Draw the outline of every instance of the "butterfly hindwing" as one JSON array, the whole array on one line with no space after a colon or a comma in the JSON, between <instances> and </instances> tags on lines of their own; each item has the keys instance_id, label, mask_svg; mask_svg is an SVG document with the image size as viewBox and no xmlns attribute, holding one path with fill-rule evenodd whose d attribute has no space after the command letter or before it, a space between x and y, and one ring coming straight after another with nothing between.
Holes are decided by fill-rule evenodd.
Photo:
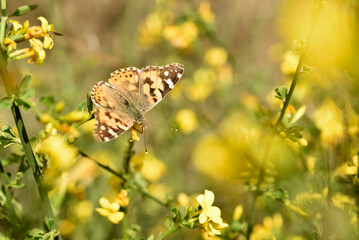
<instances>
[{"instance_id":1,"label":"butterfly hindwing","mask_svg":"<svg viewBox=\"0 0 359 240\"><path fill-rule=\"evenodd\" d=\"M94 136L96 140L104 142L109 141L118 136L128 129L133 125L134 122L135 121L125 115L121 115L115 112L112 112L104 108L100 107L101 108L95 108L95 113L94 111L96 121L94 129Z\"/></svg>"},{"instance_id":2,"label":"butterfly hindwing","mask_svg":"<svg viewBox=\"0 0 359 240\"><path fill-rule=\"evenodd\" d=\"M148 66L141 69L140 76L140 85L139 83L140 90L140 94L139 105L142 111L145 112L149 111L151 109L166 96L169 91L172 90L175 85L182 76L184 71L184 66L180 64L176 63L172 63L167 65L161 66Z\"/></svg>"}]
</instances>

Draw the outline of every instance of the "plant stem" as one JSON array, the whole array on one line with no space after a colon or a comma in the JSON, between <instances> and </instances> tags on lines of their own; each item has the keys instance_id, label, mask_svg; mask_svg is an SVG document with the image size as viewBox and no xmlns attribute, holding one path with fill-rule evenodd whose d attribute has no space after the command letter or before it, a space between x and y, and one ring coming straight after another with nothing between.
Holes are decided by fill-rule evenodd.
<instances>
[{"instance_id":1,"label":"plant stem","mask_svg":"<svg viewBox=\"0 0 359 240\"><path fill-rule=\"evenodd\" d=\"M177 231L181 228L179 225L176 225L174 226L162 235L162 239L164 239L169 235Z\"/></svg>"},{"instance_id":2,"label":"plant stem","mask_svg":"<svg viewBox=\"0 0 359 240\"><path fill-rule=\"evenodd\" d=\"M144 190L137 184L130 184L124 176L119 172L115 170L110 167L99 162L98 161L87 154L80 150L77 151L83 156L93 161L99 166L103 169L118 177L125 182L127 182L129 187L134 190L136 190L140 192L141 194L150 199L163 206L168 207L169 207L169 205Z\"/></svg>"},{"instance_id":3,"label":"plant stem","mask_svg":"<svg viewBox=\"0 0 359 240\"><path fill-rule=\"evenodd\" d=\"M247 238L248 240L253 228L255 216L257 201L260 191L260 186L263 180L265 175L265 171L268 160L269 153L276 129L282 122L283 118L292 96L300 75L303 71L304 62L307 52L310 40L314 31L315 24L319 15L321 9L325 1L320 0L318 5L314 10L309 29L306 42L306 46L304 50L301 54L289 91L285 100L279 116L273 128L274 131L272 132L265 149L264 155L260 163L260 169L256 186L256 188L253 194L252 207L248 223Z\"/></svg>"},{"instance_id":4,"label":"plant stem","mask_svg":"<svg viewBox=\"0 0 359 240\"><path fill-rule=\"evenodd\" d=\"M303 71L304 62L308 49L309 44L313 33L314 31L315 24L319 15L321 9L324 3L325 2L321 0L319 1L320 3L319 4L314 11L309 29L307 35L306 46L304 50L301 54L295 73L291 84L290 89L284 102L280 115L275 124L274 127L276 127L281 123L291 98L297 83L300 75Z\"/></svg>"},{"instance_id":5,"label":"plant stem","mask_svg":"<svg viewBox=\"0 0 359 240\"><path fill-rule=\"evenodd\" d=\"M125 173L128 173L129 171L129 165L131 158L133 154L133 151L132 150L134 145L134 141L129 140L129 144L124 157L123 160L123 169Z\"/></svg>"},{"instance_id":6,"label":"plant stem","mask_svg":"<svg viewBox=\"0 0 359 240\"><path fill-rule=\"evenodd\" d=\"M0 34L0 44L2 48L3 50L4 48L4 42L6 26L6 22L7 18L6 13L6 0L1 0L1 17Z\"/></svg>"},{"instance_id":7,"label":"plant stem","mask_svg":"<svg viewBox=\"0 0 359 240\"><path fill-rule=\"evenodd\" d=\"M111 168L110 167L99 162L95 159L90 156L84 152L80 150L77 151L81 154L80 155L93 161L99 166L105 170L116 176L120 178L121 180L126 181L126 180L123 175L119 172Z\"/></svg>"},{"instance_id":8,"label":"plant stem","mask_svg":"<svg viewBox=\"0 0 359 240\"><path fill-rule=\"evenodd\" d=\"M22 117L20 111L19 107L17 107L13 102L12 111L16 126L18 130L20 139L27 158L29 164L32 170L38 189L41 199L45 208L46 216L54 220L55 224L55 229L59 230L57 224L51 205L47 192L42 182L40 169L37 164L35 156L32 149ZM61 235L59 235L59 239L62 239Z\"/></svg>"},{"instance_id":9,"label":"plant stem","mask_svg":"<svg viewBox=\"0 0 359 240\"><path fill-rule=\"evenodd\" d=\"M271 134L266 146L265 149L264 155L260 163L260 169L256 186L256 189L254 190L252 202L252 207L249 220L248 222L247 239L249 239L251 233L253 228L255 216L255 213L257 202L258 197L261 190L260 191L260 186L263 180L264 179L266 166L268 161L267 161L269 154L270 148L271 150L272 141L274 138L274 134Z\"/></svg>"}]
</instances>

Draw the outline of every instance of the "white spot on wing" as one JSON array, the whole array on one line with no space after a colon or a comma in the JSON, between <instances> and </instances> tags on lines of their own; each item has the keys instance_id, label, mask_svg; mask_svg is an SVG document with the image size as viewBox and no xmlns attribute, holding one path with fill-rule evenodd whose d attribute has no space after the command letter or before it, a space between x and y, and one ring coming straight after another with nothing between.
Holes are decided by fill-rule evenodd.
<instances>
[{"instance_id":1,"label":"white spot on wing","mask_svg":"<svg viewBox=\"0 0 359 240\"><path fill-rule=\"evenodd\" d=\"M166 83L170 86L168 87L172 89L174 86L174 85L171 79L164 80L166 81Z\"/></svg>"},{"instance_id":2,"label":"white spot on wing","mask_svg":"<svg viewBox=\"0 0 359 240\"><path fill-rule=\"evenodd\" d=\"M109 141L110 139L108 137L104 137L104 141Z\"/></svg>"},{"instance_id":3,"label":"white spot on wing","mask_svg":"<svg viewBox=\"0 0 359 240\"><path fill-rule=\"evenodd\" d=\"M105 130L107 128L105 126L101 126L100 128L101 130Z\"/></svg>"},{"instance_id":4,"label":"white spot on wing","mask_svg":"<svg viewBox=\"0 0 359 240\"><path fill-rule=\"evenodd\" d=\"M108 129L108 133L115 137L119 135L110 128Z\"/></svg>"},{"instance_id":5,"label":"white spot on wing","mask_svg":"<svg viewBox=\"0 0 359 240\"><path fill-rule=\"evenodd\" d=\"M167 71L163 73L165 74L163 75L168 76L169 74L169 72Z\"/></svg>"},{"instance_id":6,"label":"white spot on wing","mask_svg":"<svg viewBox=\"0 0 359 240\"><path fill-rule=\"evenodd\" d=\"M177 78L181 78L182 74L180 73L178 73L177 76Z\"/></svg>"}]
</instances>

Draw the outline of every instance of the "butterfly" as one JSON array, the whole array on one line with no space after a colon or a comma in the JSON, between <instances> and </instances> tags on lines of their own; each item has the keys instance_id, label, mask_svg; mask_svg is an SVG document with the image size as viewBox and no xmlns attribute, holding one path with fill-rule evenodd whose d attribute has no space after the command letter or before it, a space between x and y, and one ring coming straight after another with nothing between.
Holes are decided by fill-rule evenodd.
<instances>
[{"instance_id":1,"label":"butterfly","mask_svg":"<svg viewBox=\"0 0 359 240\"><path fill-rule=\"evenodd\" d=\"M107 82L103 81L97 82L91 90L91 99L95 106L94 113L96 122L93 133L96 140L103 142L109 141L117 137L131 127L136 122L141 126L145 126L146 122L144 115L161 101L175 85L182 76L184 71L184 66L178 63L173 63L163 66L148 66L141 69L134 67L130 67L113 71Z\"/></svg>"}]
</instances>

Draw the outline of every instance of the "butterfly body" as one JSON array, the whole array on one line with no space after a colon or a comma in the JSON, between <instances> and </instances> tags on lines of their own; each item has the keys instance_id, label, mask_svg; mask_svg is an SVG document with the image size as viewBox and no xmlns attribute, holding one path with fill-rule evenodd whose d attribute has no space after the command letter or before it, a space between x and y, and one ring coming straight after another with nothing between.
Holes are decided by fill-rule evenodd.
<instances>
[{"instance_id":1,"label":"butterfly body","mask_svg":"<svg viewBox=\"0 0 359 240\"><path fill-rule=\"evenodd\" d=\"M176 63L172 63L164 66L148 66L140 70L134 67L117 70L113 72L107 82L101 81L95 84L91 92L91 98L96 107L94 111L96 122L94 130L94 137L100 141L109 141L116 137L131 127L136 122L143 127L146 123L145 114L161 101L174 86L181 77L183 73L184 69L183 65Z\"/></svg>"}]
</instances>

